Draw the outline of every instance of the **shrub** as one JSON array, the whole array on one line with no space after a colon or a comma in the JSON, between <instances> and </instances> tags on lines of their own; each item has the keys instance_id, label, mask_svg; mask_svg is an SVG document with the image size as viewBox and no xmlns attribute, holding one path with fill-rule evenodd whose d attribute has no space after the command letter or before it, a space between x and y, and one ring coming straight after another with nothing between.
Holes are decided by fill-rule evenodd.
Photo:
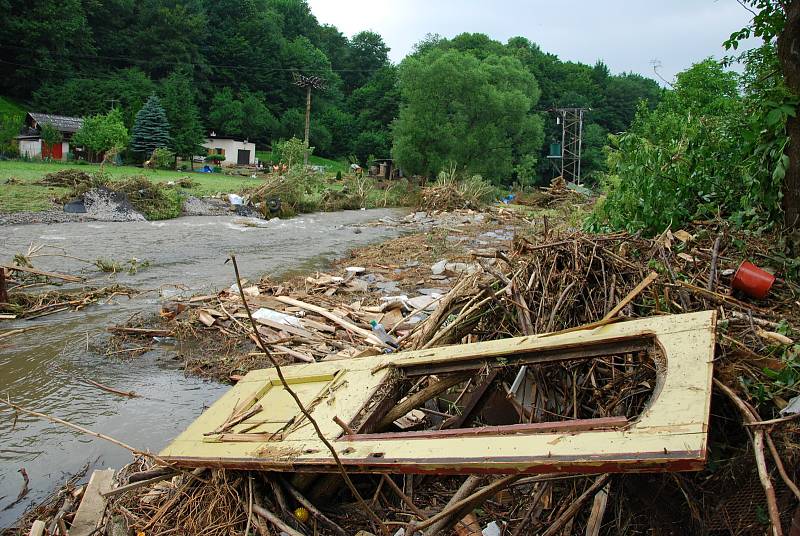
<instances>
[{"instance_id":1,"label":"shrub","mask_svg":"<svg viewBox=\"0 0 800 536\"><path fill-rule=\"evenodd\" d=\"M221 162L226 160L226 159L225 155L217 154L212 154L205 157L205 161L208 163L218 164Z\"/></svg>"},{"instance_id":2,"label":"shrub","mask_svg":"<svg viewBox=\"0 0 800 536\"><path fill-rule=\"evenodd\" d=\"M737 86L738 75L724 71L714 60L706 60L679 74L675 87L652 111L642 104L628 132L610 138L608 171L601 179L607 195L597 204L586 225L592 231L618 230L639 231L652 235L684 225L693 220L726 217L738 224L755 227L781 221L780 192L786 161L784 150L787 139L785 132L786 118L795 111L783 101L778 87L775 100L740 93Z\"/></svg>"},{"instance_id":3,"label":"shrub","mask_svg":"<svg viewBox=\"0 0 800 536\"><path fill-rule=\"evenodd\" d=\"M302 163L306 148L304 142L293 136L291 139L275 144L274 153L279 160L287 164L290 168L295 165ZM313 152L315 147L309 147L308 151L309 157Z\"/></svg>"},{"instance_id":4,"label":"shrub","mask_svg":"<svg viewBox=\"0 0 800 536\"><path fill-rule=\"evenodd\" d=\"M155 165L158 169L175 169L175 153L166 148L160 147L153 151L153 158Z\"/></svg>"}]
</instances>

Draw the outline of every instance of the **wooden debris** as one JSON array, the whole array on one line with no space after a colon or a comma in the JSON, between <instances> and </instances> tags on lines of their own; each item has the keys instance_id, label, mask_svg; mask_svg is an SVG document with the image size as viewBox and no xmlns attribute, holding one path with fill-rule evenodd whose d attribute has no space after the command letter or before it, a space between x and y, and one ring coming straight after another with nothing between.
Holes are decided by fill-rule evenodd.
<instances>
[{"instance_id":1,"label":"wooden debris","mask_svg":"<svg viewBox=\"0 0 800 536\"><path fill-rule=\"evenodd\" d=\"M64 281L78 283L83 281L83 278L66 274L44 271L33 268L16 265L0 265L0 269L4 269L10 271L22 272L40 276L63 280Z\"/></svg>"},{"instance_id":2,"label":"wooden debris","mask_svg":"<svg viewBox=\"0 0 800 536\"><path fill-rule=\"evenodd\" d=\"M105 512L107 501L103 494L111 491L113 482L114 470L108 469L109 470L95 471L93 472L74 519L70 528L70 536L89 536L95 534L96 530L100 525Z\"/></svg>"}]
</instances>

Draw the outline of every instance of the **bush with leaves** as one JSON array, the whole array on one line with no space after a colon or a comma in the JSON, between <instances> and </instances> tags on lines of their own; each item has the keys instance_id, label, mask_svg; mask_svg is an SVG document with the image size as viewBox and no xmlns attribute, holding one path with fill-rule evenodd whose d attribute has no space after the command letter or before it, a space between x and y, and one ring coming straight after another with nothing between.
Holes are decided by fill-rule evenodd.
<instances>
[{"instance_id":1,"label":"bush with leaves","mask_svg":"<svg viewBox=\"0 0 800 536\"><path fill-rule=\"evenodd\" d=\"M154 150L153 157L156 168L161 169L175 169L176 160L175 157L175 153L168 149L163 147L161 147Z\"/></svg>"},{"instance_id":2,"label":"bush with leaves","mask_svg":"<svg viewBox=\"0 0 800 536\"><path fill-rule=\"evenodd\" d=\"M50 146L63 142L63 136L61 132L52 125L48 123L46 123L41 126L40 131L41 138L44 143Z\"/></svg>"},{"instance_id":3,"label":"bush with leaves","mask_svg":"<svg viewBox=\"0 0 800 536\"><path fill-rule=\"evenodd\" d=\"M608 172L601 177L607 196L599 201L587 223L590 230L622 229L657 234L668 228L682 226L694 219L725 217L742 224L759 226L780 220L780 195L781 169L785 169L780 132L790 109L772 105L758 96L743 95L738 87L739 77L712 60L706 60L679 74L674 88L652 111L641 105L629 132L610 137L611 145L608 158ZM775 130L769 131L763 129L766 114Z\"/></svg>"},{"instance_id":4,"label":"bush with leaves","mask_svg":"<svg viewBox=\"0 0 800 536\"><path fill-rule=\"evenodd\" d=\"M305 143L301 140L295 137L293 137L288 140L280 142L275 145L274 153L279 160L287 164L290 168L295 165L303 163L303 157L306 150ZM309 157L314 151L314 147L308 147L308 151Z\"/></svg>"},{"instance_id":5,"label":"bush with leaves","mask_svg":"<svg viewBox=\"0 0 800 536\"><path fill-rule=\"evenodd\" d=\"M99 114L85 118L81 127L72 138L72 144L85 147L89 152L90 159L94 159L99 155L113 149L121 149L128 144L129 136L128 131L124 124L121 112L117 108L105 114Z\"/></svg>"}]
</instances>

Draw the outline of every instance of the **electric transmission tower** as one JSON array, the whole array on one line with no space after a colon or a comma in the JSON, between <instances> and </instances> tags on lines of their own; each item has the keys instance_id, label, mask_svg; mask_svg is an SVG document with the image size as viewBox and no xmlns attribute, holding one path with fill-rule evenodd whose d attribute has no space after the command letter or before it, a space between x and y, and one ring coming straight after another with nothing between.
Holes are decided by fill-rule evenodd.
<instances>
[{"instance_id":1,"label":"electric transmission tower","mask_svg":"<svg viewBox=\"0 0 800 536\"><path fill-rule=\"evenodd\" d=\"M325 89L325 80L317 76L306 76L298 73L294 73L294 84L299 87L307 89L306 108L304 141L305 145L304 160L304 166L308 166L309 150L309 138L310 124L311 102L311 95L312 89L320 90Z\"/></svg>"},{"instance_id":2,"label":"electric transmission tower","mask_svg":"<svg viewBox=\"0 0 800 536\"><path fill-rule=\"evenodd\" d=\"M557 114L557 123L562 125L561 162L561 175L565 181L577 184L581 184L581 165L582 135L584 114L591 109L585 108L557 108L553 111Z\"/></svg>"}]
</instances>

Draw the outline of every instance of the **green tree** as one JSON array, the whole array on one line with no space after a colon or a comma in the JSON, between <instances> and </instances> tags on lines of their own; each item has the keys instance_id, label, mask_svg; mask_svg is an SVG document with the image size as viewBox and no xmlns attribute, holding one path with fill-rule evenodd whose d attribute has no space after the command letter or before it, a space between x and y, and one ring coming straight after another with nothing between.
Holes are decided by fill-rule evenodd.
<instances>
[{"instance_id":1,"label":"green tree","mask_svg":"<svg viewBox=\"0 0 800 536\"><path fill-rule=\"evenodd\" d=\"M469 53L438 48L416 57L407 57L400 66L400 85L402 100L399 116L394 126L393 155L406 172L434 176L452 162L465 169L467 174L479 174L497 183L511 183L514 167L524 156L539 152L543 139L541 120L532 110L539 97L539 90L535 79L515 57L490 55L481 60Z\"/></svg>"},{"instance_id":2,"label":"green tree","mask_svg":"<svg viewBox=\"0 0 800 536\"><path fill-rule=\"evenodd\" d=\"M104 153L113 149L120 150L128 145L130 137L127 129L124 124L121 112L115 109L105 114L99 114L91 116L85 118L81 127L74 135L72 139L73 144L84 147L88 150L90 160L94 160Z\"/></svg>"},{"instance_id":3,"label":"green tree","mask_svg":"<svg viewBox=\"0 0 800 536\"><path fill-rule=\"evenodd\" d=\"M60 82L49 82L42 85L32 96L36 109L65 115L80 116L105 113L112 103L121 111L127 128L131 128L135 119L135 115L144 104L149 96L156 90L156 86L148 76L137 67L127 69L122 69L99 77L75 78Z\"/></svg>"},{"instance_id":4,"label":"green tree","mask_svg":"<svg viewBox=\"0 0 800 536\"><path fill-rule=\"evenodd\" d=\"M5 62L0 82L2 93L14 95L25 99L44 82L56 83L70 78L95 51L92 35L81 0L66 0L56 3L43 0L18 1L0 0L0 59Z\"/></svg>"},{"instance_id":5,"label":"green tree","mask_svg":"<svg viewBox=\"0 0 800 536\"><path fill-rule=\"evenodd\" d=\"M350 39L347 60L347 69L342 75L347 93L362 86L377 70L389 64L388 56L389 48L379 34L369 31L363 31L356 34Z\"/></svg>"},{"instance_id":6,"label":"green tree","mask_svg":"<svg viewBox=\"0 0 800 536\"><path fill-rule=\"evenodd\" d=\"M225 88L214 95L209 113L209 125L217 134L247 139L257 142L266 144L279 129L278 121L265 104L266 98L264 94L259 92L242 91L238 99L230 88Z\"/></svg>"},{"instance_id":7,"label":"green tree","mask_svg":"<svg viewBox=\"0 0 800 536\"><path fill-rule=\"evenodd\" d=\"M741 40L751 37L760 37L768 48L775 43L778 62L785 86L789 91L780 102L774 103L773 110L764 116L766 128L773 128L776 124L771 119L782 114L781 109L787 106L791 110L785 113L785 124L786 142L781 151L777 168L783 181L782 196L782 203L784 211L784 225L789 230L797 232L800 228L800 113L800 54L797 49L800 38L800 0L744 0L756 11L749 25L733 33L725 43L726 48L736 50ZM750 62L761 50L757 49L751 53L745 52L740 58ZM800 238L794 238L794 249L800 251Z\"/></svg>"},{"instance_id":8,"label":"green tree","mask_svg":"<svg viewBox=\"0 0 800 536\"><path fill-rule=\"evenodd\" d=\"M266 104L266 98L264 94L259 92L255 92L243 91L240 96L241 100L242 120L240 131L240 135L245 138L264 144L268 143L277 128L278 124L277 120Z\"/></svg>"},{"instance_id":9,"label":"green tree","mask_svg":"<svg viewBox=\"0 0 800 536\"><path fill-rule=\"evenodd\" d=\"M51 146L57 143L61 143L63 141L63 137L62 133L49 123L41 125L40 132L41 138L44 143Z\"/></svg>"},{"instance_id":10,"label":"green tree","mask_svg":"<svg viewBox=\"0 0 800 536\"><path fill-rule=\"evenodd\" d=\"M174 71L161 85L161 102L164 108L170 127L171 147L177 155L189 160L193 169L193 156L200 153L205 139L205 132L200 117L199 109L196 104L196 97L190 77L185 71Z\"/></svg>"},{"instance_id":11,"label":"green tree","mask_svg":"<svg viewBox=\"0 0 800 536\"><path fill-rule=\"evenodd\" d=\"M226 87L213 95L208 114L208 121L211 129L220 135L236 136L240 135L244 118L244 114L241 101L236 99L231 88Z\"/></svg>"},{"instance_id":12,"label":"green tree","mask_svg":"<svg viewBox=\"0 0 800 536\"><path fill-rule=\"evenodd\" d=\"M147 158L157 148L168 148L171 143L169 132L170 128L164 109L161 105L159 99L156 95L152 95L137 113L131 136L131 151Z\"/></svg>"},{"instance_id":13,"label":"green tree","mask_svg":"<svg viewBox=\"0 0 800 536\"><path fill-rule=\"evenodd\" d=\"M612 228L656 234L683 225L692 220L724 216L736 222L760 225L775 220L780 211L780 183L760 147L771 134L762 128L759 102L737 92L738 75L724 70L718 62L708 59L679 74L673 90L666 94L654 111L641 102L634 123L626 133L613 136L605 180L607 191L606 199L598 205L590 222L594 229Z\"/></svg>"},{"instance_id":14,"label":"green tree","mask_svg":"<svg viewBox=\"0 0 800 536\"><path fill-rule=\"evenodd\" d=\"M304 139L305 111L296 107L288 110L281 116L277 133L276 138L286 140L294 137L300 139ZM316 148L316 153L325 156L333 156L329 151L332 141L332 136L329 130L318 121L314 121L313 116L310 127L309 143Z\"/></svg>"}]
</instances>

